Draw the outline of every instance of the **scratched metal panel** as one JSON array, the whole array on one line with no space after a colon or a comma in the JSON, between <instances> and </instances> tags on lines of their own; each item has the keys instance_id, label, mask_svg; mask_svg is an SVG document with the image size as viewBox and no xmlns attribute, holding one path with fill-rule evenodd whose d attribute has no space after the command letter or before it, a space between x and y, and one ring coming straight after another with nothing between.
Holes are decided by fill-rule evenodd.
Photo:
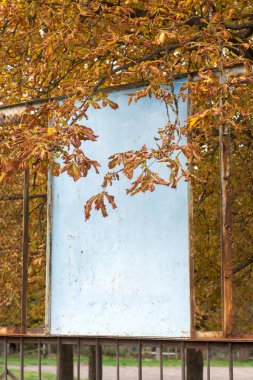
<instances>
[{"instance_id":1,"label":"scratched metal panel","mask_svg":"<svg viewBox=\"0 0 253 380\"><path fill-rule=\"evenodd\" d=\"M74 183L66 174L53 179L52 206L51 292L48 319L51 325L49 331L53 334L71 334L109 336L190 337L190 304L188 246L187 184L182 181L177 190L158 187L153 193L149 192L132 197L126 195L125 188L130 184L126 179L114 184L109 192L115 195L118 208L110 211L108 218L102 218L99 213L93 212L90 220L84 222L83 207L87 199L101 190L100 186L103 176L107 170L107 157L114 153L140 147L145 143L148 147L155 146L154 136L158 128L165 125L167 119L165 105L156 99L144 99L127 107L126 90L111 94L111 98L119 104L117 112L107 108L91 111L88 123L100 137L96 143L85 143L84 150L88 156L98 160L103 165L99 175L90 173L88 177ZM187 114L187 105L180 103L180 118L183 124ZM176 91L182 84L182 80L175 83ZM159 165L156 170L162 170Z\"/></svg>"}]
</instances>

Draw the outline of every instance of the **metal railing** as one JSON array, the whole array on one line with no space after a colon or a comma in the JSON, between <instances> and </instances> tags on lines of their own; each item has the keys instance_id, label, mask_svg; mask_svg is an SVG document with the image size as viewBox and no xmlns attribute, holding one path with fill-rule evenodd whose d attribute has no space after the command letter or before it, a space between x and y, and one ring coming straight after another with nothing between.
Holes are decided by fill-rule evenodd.
<instances>
[{"instance_id":1,"label":"metal railing","mask_svg":"<svg viewBox=\"0 0 253 380\"><path fill-rule=\"evenodd\" d=\"M23 380L30 371L29 366L28 355L25 363L26 350L25 352L25 346L32 345L36 352L37 360L36 366L34 366L34 359L32 368L36 371L38 380L43 380L43 375L42 354L44 344L54 346L54 354L55 362L51 363L51 368L57 380L68 379L61 374L60 367L62 360L62 347L72 347L74 353L75 373L75 379L80 380L86 378L81 373L81 368L84 368L82 350L93 348L94 355L95 375L95 379L99 380L103 379L107 380L134 379L143 380L147 377L143 375L143 367L146 375L150 367L146 367L148 349L151 356L151 348L157 350L156 360L156 374L152 380L180 379L185 380L187 377L187 352L191 349L196 349L202 352L202 355L205 360L205 379L209 380L212 379L211 372L211 364L213 353L217 350L222 351L227 360L226 377L230 380L234 380L234 357L238 350L250 350L253 354L253 341L244 342L236 341L217 341L169 340L121 338L101 338L79 337L35 336L0 336L0 347L2 347L2 353L0 371L0 379L18 379ZM132 359L134 351L135 358L136 372L134 377L128 376L122 372L127 368L120 363L125 354L122 354L122 349L128 347L128 352L132 353ZM106 347L113 348L113 357L111 351L111 357L114 361L114 367L110 367L111 371L110 375L103 376L102 359ZM168 365L169 359L165 357L168 353L168 348L173 348L179 351L177 363L177 375L170 375ZM18 347L19 363L14 366L9 363L11 355L9 351L10 344L14 344ZM85 364L87 371L87 356ZM240 378L244 379L243 373ZM253 366L252 368L252 379L253 377Z\"/></svg>"}]
</instances>

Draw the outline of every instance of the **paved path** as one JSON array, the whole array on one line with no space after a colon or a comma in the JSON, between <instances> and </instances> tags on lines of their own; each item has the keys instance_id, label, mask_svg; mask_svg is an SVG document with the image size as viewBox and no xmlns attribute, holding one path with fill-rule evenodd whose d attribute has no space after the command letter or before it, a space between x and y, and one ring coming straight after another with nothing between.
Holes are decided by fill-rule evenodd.
<instances>
[{"instance_id":1,"label":"paved path","mask_svg":"<svg viewBox=\"0 0 253 380\"><path fill-rule=\"evenodd\" d=\"M234 367L234 380L253 380L253 367ZM120 368L120 380L138 380L138 367L132 367L126 366ZM211 367L211 380L229 380L228 371L228 367ZM164 369L164 380L181 380L181 368L168 367ZM143 367L143 380L159 380L159 367ZM110 366L103 366L103 380L116 380L116 367ZM46 366L42 366L42 371L45 373L49 373L56 374L56 367L48 365ZM81 366L81 380L88 379L88 366ZM27 365L29 366L25 366L25 371L33 372L37 372L37 366ZM19 366L9 366L10 369L19 369ZM206 379L206 369L205 367L204 379ZM76 367L75 370L76 373Z\"/></svg>"}]
</instances>

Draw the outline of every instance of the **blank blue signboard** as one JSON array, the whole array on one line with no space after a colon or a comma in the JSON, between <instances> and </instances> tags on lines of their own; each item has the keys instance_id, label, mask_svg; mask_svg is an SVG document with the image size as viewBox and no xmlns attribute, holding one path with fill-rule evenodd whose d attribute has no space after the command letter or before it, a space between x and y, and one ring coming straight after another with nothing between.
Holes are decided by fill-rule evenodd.
<instances>
[{"instance_id":1,"label":"blank blue signboard","mask_svg":"<svg viewBox=\"0 0 253 380\"><path fill-rule=\"evenodd\" d=\"M189 284L187 184L183 179L176 190L160 186L153 192L140 193L133 197L126 195L126 188L132 183L125 179L117 182L107 191L115 197L118 208L113 210L108 206L109 216L104 219L99 212L93 211L89 220L84 222L84 205L91 196L100 192L104 175L108 170L108 157L114 153L141 148L145 143L148 148L156 146L157 129L165 126L167 119L166 108L164 103L154 98L145 98L128 106L126 94L132 90L111 93L110 98L120 106L116 112L108 107L90 111L88 121L84 121L85 125L91 126L99 137L97 141L83 144L82 148L87 156L100 162L101 166L99 175L91 171L88 176L75 182L65 174L52 179L52 214L50 259L51 265L47 291L48 298L47 315L49 333L55 334L101 336L186 337L190 337L190 295ZM187 116L187 104L182 102L179 106L182 125ZM182 85L182 80L174 82L176 92ZM159 172L163 171L162 163L152 168Z\"/></svg>"}]
</instances>

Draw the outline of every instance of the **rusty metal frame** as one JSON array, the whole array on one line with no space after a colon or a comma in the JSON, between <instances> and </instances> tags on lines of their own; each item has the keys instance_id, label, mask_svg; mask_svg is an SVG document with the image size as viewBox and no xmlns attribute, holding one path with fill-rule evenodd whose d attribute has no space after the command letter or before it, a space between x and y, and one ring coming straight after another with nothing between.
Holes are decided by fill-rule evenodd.
<instances>
[{"instance_id":1,"label":"rusty metal frame","mask_svg":"<svg viewBox=\"0 0 253 380\"><path fill-rule=\"evenodd\" d=\"M188 184L188 233L189 265L190 290L190 334L192 339L196 336L195 325L195 302L194 279L194 261L193 240L192 236L193 218L193 193L191 183L190 181ZM188 97L187 112L187 117L191 116L193 111L192 107L192 103ZM187 138L187 143L191 143L192 141L190 134ZM188 79L189 83L193 78L193 75L188 75ZM192 164L190 164L188 168L191 173L192 170ZM190 94L190 86L188 86L188 94Z\"/></svg>"},{"instance_id":2,"label":"rusty metal frame","mask_svg":"<svg viewBox=\"0 0 253 380\"><path fill-rule=\"evenodd\" d=\"M22 332L26 333L27 327L27 299L28 277L28 262L29 240L29 177L30 179L29 171L28 167L24 172L24 182L23 205L23 237L22 250L23 254L22 259L22 283L21 306L21 324Z\"/></svg>"},{"instance_id":3,"label":"rusty metal frame","mask_svg":"<svg viewBox=\"0 0 253 380\"><path fill-rule=\"evenodd\" d=\"M232 268L232 222L231 199L230 169L229 146L230 136L226 126L220 126L220 177L221 199L221 260L222 304L222 328L224 337L228 337L232 334L233 314L233 297Z\"/></svg>"},{"instance_id":4,"label":"rusty metal frame","mask_svg":"<svg viewBox=\"0 0 253 380\"><path fill-rule=\"evenodd\" d=\"M47 201L48 199L47 208L47 236L46 259L46 310L45 333L50 335L51 323L51 296L52 286L51 282L52 274L52 236L53 214L53 202L54 182L54 178L50 169L48 170L48 192ZM188 184L188 223L188 251L189 273L190 302L190 339L196 335L194 324L195 320L194 315L194 288L193 284L194 272L194 261L191 237L191 227L193 222L192 203L192 192L190 184ZM126 85L111 87L104 89L110 93L130 89L134 89L144 87L149 84L146 82L139 82ZM183 78L187 80L187 75L185 74L175 76L175 80ZM187 115L190 116L191 112L191 103L188 101L187 110ZM64 97L60 98L64 100Z\"/></svg>"},{"instance_id":5,"label":"rusty metal frame","mask_svg":"<svg viewBox=\"0 0 253 380\"><path fill-rule=\"evenodd\" d=\"M50 168L48 171L48 181L47 216L47 231L46 254L46 287L45 310L45 318L46 316L45 325L45 331L47 334L50 332L51 324L51 278L52 280L51 272L52 250L52 234L53 202L53 177Z\"/></svg>"},{"instance_id":6,"label":"rusty metal frame","mask_svg":"<svg viewBox=\"0 0 253 380\"><path fill-rule=\"evenodd\" d=\"M222 291L221 294L222 318L222 331L200 331L196 330L195 325L195 298L194 275L194 254L193 243L192 230L194 222L193 209L193 191L192 186L190 181L188 189L188 203L189 237L189 261L190 283L190 291L191 325L191 339L219 339L228 337L224 333L224 321L225 317L223 305L224 305L223 296L226 292ZM193 115L193 109L191 100L188 97L188 117ZM189 74L188 77L189 81L198 81L200 77L196 74ZM188 142L192 142L191 136L189 134L188 138ZM220 257L222 269L223 256ZM189 169L191 172L192 168L192 164L190 164ZM221 208L223 208L223 201L221 201ZM189 94L191 90L189 86L188 90ZM221 285L223 289L223 282ZM221 156L223 157L223 152ZM222 279L224 277L221 275ZM221 160L223 163L223 159ZM221 178L221 171L220 176Z\"/></svg>"},{"instance_id":7,"label":"rusty metal frame","mask_svg":"<svg viewBox=\"0 0 253 380\"><path fill-rule=\"evenodd\" d=\"M214 342L225 342L230 341L232 345L235 342L242 341L247 342L253 340L253 332L242 334L239 336L233 336L233 306L232 283L232 249L231 204L230 170L229 157L229 134L226 126L220 126L220 178L221 200L221 272L222 290L221 294L222 298L222 331L213 331L201 332L195 330L194 311L194 256L192 248L192 240L191 232L193 220L193 213L192 190L190 186L188 194L189 198L189 251L190 291L191 337L182 341L187 342ZM29 196L29 171L27 168L24 174L24 191L23 195L13 195L13 199L23 199L23 248L22 291L22 308L21 315L22 319L20 328L0 328L0 340L4 337L12 336L13 338L18 335L34 337L39 335L42 342L44 335L50 332L50 319L46 320L45 329L27 329L27 276L28 254L29 232L29 199L36 197L48 197L48 205L47 248L47 286L46 299L47 311L46 315L50 318L51 290L51 233L52 211L52 198L53 180L50 172L49 177L48 195L44 194L39 194L35 196ZM26 104L0 107L0 113L3 112L10 117L18 111L26 107ZM142 87L148 84L145 81L124 86L120 86L104 90L108 92L119 91L125 89ZM245 71L244 67L240 66L233 69L226 69L226 75L240 75ZM156 342L162 346L165 342L160 339L155 339L151 342ZM191 79L197 81L199 76L191 74ZM190 102L188 105L188 116L192 111ZM28 104L39 104L40 101L35 101ZM119 345L123 338L117 337ZM111 341L116 337L107 337ZM180 341L180 339L171 340L171 342ZM80 337L79 345L84 338ZM141 336L139 339L143 342L145 341Z\"/></svg>"}]
</instances>

